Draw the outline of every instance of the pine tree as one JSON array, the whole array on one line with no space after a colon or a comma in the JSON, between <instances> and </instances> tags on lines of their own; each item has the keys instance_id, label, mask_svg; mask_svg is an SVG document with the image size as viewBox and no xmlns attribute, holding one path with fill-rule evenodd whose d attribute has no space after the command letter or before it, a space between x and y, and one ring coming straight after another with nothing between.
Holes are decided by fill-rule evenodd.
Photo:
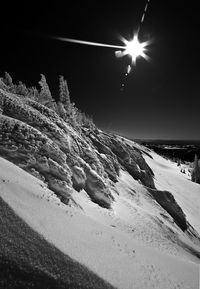
<instances>
[{"instance_id":1,"label":"pine tree","mask_svg":"<svg viewBox=\"0 0 200 289\"><path fill-rule=\"evenodd\" d=\"M5 75L3 79L2 79L7 88L8 91L12 93L16 93L16 85L13 84L12 78L8 72L5 72Z\"/></svg>"},{"instance_id":2,"label":"pine tree","mask_svg":"<svg viewBox=\"0 0 200 289\"><path fill-rule=\"evenodd\" d=\"M19 83L16 87L16 94L23 95L23 96L27 96L28 94L28 89L27 89L25 84L23 84L20 80Z\"/></svg>"},{"instance_id":3,"label":"pine tree","mask_svg":"<svg viewBox=\"0 0 200 289\"><path fill-rule=\"evenodd\" d=\"M91 117L87 115L83 112L82 115L82 124L84 127L90 129L88 130L93 130L95 129L95 125L93 121L92 117Z\"/></svg>"},{"instance_id":4,"label":"pine tree","mask_svg":"<svg viewBox=\"0 0 200 289\"><path fill-rule=\"evenodd\" d=\"M82 112L79 110L77 110L76 117L76 121L79 126L82 126L83 124L83 119Z\"/></svg>"},{"instance_id":5,"label":"pine tree","mask_svg":"<svg viewBox=\"0 0 200 289\"><path fill-rule=\"evenodd\" d=\"M59 103L60 101L63 105L66 112L67 116L69 116L71 112L71 106L70 95L67 82L62 75L60 75L59 80Z\"/></svg>"},{"instance_id":6,"label":"pine tree","mask_svg":"<svg viewBox=\"0 0 200 289\"><path fill-rule=\"evenodd\" d=\"M36 87L31 87L29 88L28 89L28 95L27 96L32 99L38 102L39 102L39 93Z\"/></svg>"},{"instance_id":7,"label":"pine tree","mask_svg":"<svg viewBox=\"0 0 200 289\"><path fill-rule=\"evenodd\" d=\"M12 78L8 72L5 72L5 76L3 80L6 85L11 88L13 87L13 85Z\"/></svg>"},{"instance_id":8,"label":"pine tree","mask_svg":"<svg viewBox=\"0 0 200 289\"><path fill-rule=\"evenodd\" d=\"M56 111L59 116L65 120L66 118L66 111L64 107L63 102L62 104L59 100L57 103L57 107Z\"/></svg>"},{"instance_id":9,"label":"pine tree","mask_svg":"<svg viewBox=\"0 0 200 289\"><path fill-rule=\"evenodd\" d=\"M195 154L195 160L194 158L193 168L191 176L191 179L192 181L200 184L200 168L199 166L197 154Z\"/></svg>"},{"instance_id":10,"label":"pine tree","mask_svg":"<svg viewBox=\"0 0 200 289\"><path fill-rule=\"evenodd\" d=\"M2 78L0 78L0 88L6 91L10 91L9 90L8 86L7 86Z\"/></svg>"},{"instance_id":11,"label":"pine tree","mask_svg":"<svg viewBox=\"0 0 200 289\"><path fill-rule=\"evenodd\" d=\"M49 87L47 83L46 78L42 73L41 76L41 80L39 82L41 89L39 95L38 101L42 104L52 109L55 109L55 103L52 97Z\"/></svg>"}]
</instances>

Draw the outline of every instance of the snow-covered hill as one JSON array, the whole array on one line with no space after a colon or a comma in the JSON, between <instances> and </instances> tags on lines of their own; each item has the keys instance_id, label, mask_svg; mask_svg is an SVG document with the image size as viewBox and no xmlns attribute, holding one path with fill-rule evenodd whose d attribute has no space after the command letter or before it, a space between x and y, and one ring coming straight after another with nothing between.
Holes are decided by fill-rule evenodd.
<instances>
[{"instance_id":1,"label":"snow-covered hill","mask_svg":"<svg viewBox=\"0 0 200 289\"><path fill-rule=\"evenodd\" d=\"M1 203L1 211L5 213L1 215L1 224L4 234L1 240L1 252L2 260L7 260L20 268L21 260L25 260L26 267L29 259L31 268L37 272L38 266L32 260L29 254L37 259L38 238L44 238L48 242L44 257L49 256L49 264L45 260L45 265L39 266L45 276L57 282L57 288L103 288L109 288L108 283L117 288L125 289L130 288L198 288L200 255L200 186L190 181L186 174L182 174L174 163L165 159L146 148L134 142L116 135L109 134L97 129L93 130L84 129L80 132L61 119L55 112L32 100L20 97L0 89L0 197L14 211L6 216L5 203ZM84 273L78 277L68 279L64 273L52 275L55 269L51 266L58 248L59 256L55 262L62 272L65 265ZM26 234L20 222L24 222L29 226L27 230L28 242L22 242ZM12 245L16 240L21 251L16 263L16 250ZM13 220L17 225L8 225ZM16 236L18 230L24 234ZM6 264L0 261L0 267ZM60 281L63 287L58 287ZM87 283L87 275L90 281Z\"/></svg>"}]
</instances>

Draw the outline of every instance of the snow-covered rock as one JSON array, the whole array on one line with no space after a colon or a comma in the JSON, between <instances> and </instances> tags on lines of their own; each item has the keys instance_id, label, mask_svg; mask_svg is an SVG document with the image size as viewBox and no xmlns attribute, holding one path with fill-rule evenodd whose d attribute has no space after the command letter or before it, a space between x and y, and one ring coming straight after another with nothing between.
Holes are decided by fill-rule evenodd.
<instances>
[{"instance_id":1,"label":"snow-covered rock","mask_svg":"<svg viewBox=\"0 0 200 289\"><path fill-rule=\"evenodd\" d=\"M199 185L191 182L186 174L182 174L175 164L165 159L146 148L130 140L96 129L91 131L83 128L77 130L58 116L56 112L30 99L12 94L0 86L0 158L0 184L0 196L14 211L21 218L33 229L40 234L64 254L79 262L101 277L98 284L76 285L76 288L111 288L111 285L117 288L124 289L136 288L147 289L159 288L166 289L173 288L196 289L198 285L198 266L200 258L200 193ZM12 242L13 234L10 242L0 253L3 258L7 258L9 249L13 252ZM38 241L34 238L31 244L37 245ZM64 279L60 278L69 285L63 272ZM24 246L23 240L19 237L19 242ZM4 202L0 203L4 211ZM48 253L53 254L49 248ZM19 261L16 266L21 266ZM105 283L102 279L110 283ZM35 270L34 266L30 267ZM52 280L56 279L55 275Z\"/></svg>"},{"instance_id":2,"label":"snow-covered rock","mask_svg":"<svg viewBox=\"0 0 200 289\"><path fill-rule=\"evenodd\" d=\"M4 90L0 89L0 105L2 112L0 116L0 126L1 130L0 135L1 140L0 149L1 147L0 155L6 158L21 167L25 170L44 180L53 191L60 195L57 191L62 190L62 196L66 191L66 199L71 198L72 188L79 190L84 188L93 201L97 203L101 206L111 207L114 197L110 188L110 183L118 181L120 166L126 169L133 177L149 187L154 188L153 177L153 173L146 163L140 151L131 146L125 142L119 141L115 136L104 133L98 129L88 134L88 132L82 134L74 129L56 114L56 112L42 105L31 99L24 97L20 97Z\"/></svg>"},{"instance_id":3,"label":"snow-covered rock","mask_svg":"<svg viewBox=\"0 0 200 289\"><path fill-rule=\"evenodd\" d=\"M0 136L1 140L0 149L1 147L0 155L15 163L27 171L45 180L50 188L59 195L64 195L68 200L71 196L72 188L79 189L85 187L91 198L101 205L103 204L102 200L110 199L105 197L109 190L107 186L107 178L104 179L105 174L105 170L96 153L94 147L91 147L90 141L83 137L76 131L66 123L52 110L30 99L22 98L7 92L0 90L1 106L2 114L0 117L0 125L1 131ZM91 189L93 183L99 184L95 192ZM94 170L96 174L90 173ZM62 191L62 194L57 192ZM79 173L77 169L79 166ZM82 179L80 182L80 176Z\"/></svg>"}]
</instances>

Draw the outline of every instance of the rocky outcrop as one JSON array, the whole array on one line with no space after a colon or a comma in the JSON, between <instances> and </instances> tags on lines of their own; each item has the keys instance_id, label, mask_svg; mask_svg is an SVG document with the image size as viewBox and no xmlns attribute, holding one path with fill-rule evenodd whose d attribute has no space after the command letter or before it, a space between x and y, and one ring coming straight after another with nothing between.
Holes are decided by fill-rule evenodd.
<instances>
[{"instance_id":1,"label":"rocky outcrop","mask_svg":"<svg viewBox=\"0 0 200 289\"><path fill-rule=\"evenodd\" d=\"M0 108L2 113L0 116L0 155L11 161L30 173L46 182L49 188L55 192L60 197L63 202L67 203L72 196L73 189L78 191L84 188L93 201L102 206L109 208L113 199L112 195L108 187L109 180L102 164L99 159L97 154L91 145L91 141L81 135L68 124L61 119L54 111L32 100L25 98L21 98L16 95L0 90Z\"/></svg>"},{"instance_id":2,"label":"rocky outcrop","mask_svg":"<svg viewBox=\"0 0 200 289\"><path fill-rule=\"evenodd\" d=\"M106 208L110 208L114 199L111 188L113 187L111 184L118 181L120 169L124 169L128 171L134 179L138 180L147 187L154 188L153 173L142 156L141 152L132 146L113 135L105 133L97 129L92 131L82 128L82 130L73 128L67 123L53 110L27 97L22 97L8 92L0 88L0 155L6 158L40 179L45 181L49 188L55 192L63 202L67 203L72 196L73 190L79 191L83 188L90 197L92 201Z\"/></svg>"},{"instance_id":3,"label":"rocky outcrop","mask_svg":"<svg viewBox=\"0 0 200 289\"><path fill-rule=\"evenodd\" d=\"M174 197L170 192L166 191L153 190L149 190L150 193L157 202L171 215L174 220L174 221L181 229L183 231L187 230L187 222L186 217L180 206L178 204L174 198Z\"/></svg>"},{"instance_id":4,"label":"rocky outcrop","mask_svg":"<svg viewBox=\"0 0 200 289\"><path fill-rule=\"evenodd\" d=\"M80 167L76 165L72 167L72 178L73 186L77 191L81 191L80 190L85 188L86 184L86 180L87 178L85 173L83 169L83 168Z\"/></svg>"},{"instance_id":5,"label":"rocky outcrop","mask_svg":"<svg viewBox=\"0 0 200 289\"><path fill-rule=\"evenodd\" d=\"M151 188L155 188L154 182L153 178L154 176L153 172L144 159L141 152L133 146L129 145L128 143L124 142L119 138L117 136L101 132L97 134L90 134L90 139L92 140L93 144L98 151L99 152L101 161L104 162L104 165L108 174L113 181L116 181L119 171L120 166L126 169L133 178L137 180L140 180L142 184ZM109 165L111 160L112 165L113 166Z\"/></svg>"},{"instance_id":6,"label":"rocky outcrop","mask_svg":"<svg viewBox=\"0 0 200 289\"><path fill-rule=\"evenodd\" d=\"M103 153L98 153L98 157L103 166L105 171L110 179L114 182L117 182L118 176L119 176L120 166L118 162L116 157L111 155L101 154Z\"/></svg>"},{"instance_id":7,"label":"rocky outcrop","mask_svg":"<svg viewBox=\"0 0 200 289\"><path fill-rule=\"evenodd\" d=\"M92 201L97 202L98 199L98 205L99 203L102 207L109 208L111 207L111 204L114 199L108 187L107 188L102 178L93 170L91 170L88 166L87 170L87 174L86 172L87 177L85 189L89 196L91 197Z\"/></svg>"}]
</instances>

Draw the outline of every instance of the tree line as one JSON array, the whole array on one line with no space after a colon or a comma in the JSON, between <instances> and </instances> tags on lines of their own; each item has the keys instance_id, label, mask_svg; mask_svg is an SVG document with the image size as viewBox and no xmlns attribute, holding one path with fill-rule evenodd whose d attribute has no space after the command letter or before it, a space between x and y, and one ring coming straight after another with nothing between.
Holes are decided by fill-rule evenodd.
<instances>
[{"instance_id":1,"label":"tree line","mask_svg":"<svg viewBox=\"0 0 200 289\"><path fill-rule=\"evenodd\" d=\"M70 94L67 82L61 74L59 77L59 94L57 99L53 98L53 97L48 84L45 76L41 73L41 78L39 82L39 90L35 87L26 87L26 85L20 81L18 84L14 84L12 78L8 72L5 72L4 77L0 78L0 88L12 93L16 94L21 97L27 97L55 111L63 120L67 122L75 128L80 130L83 127L93 130L95 129L95 125L92 118L81 111L76 107L75 103L71 102Z\"/></svg>"},{"instance_id":2,"label":"tree line","mask_svg":"<svg viewBox=\"0 0 200 289\"><path fill-rule=\"evenodd\" d=\"M190 168L188 170L191 176L191 180L196 183L199 183L200 185L200 160L198 160L198 158L197 154L195 154L194 161L193 163L187 162L189 164ZM176 162L177 162L177 166L178 166L182 169L180 170L182 173L186 173L185 168L186 167L182 167L182 163L183 164L185 163L180 159L175 159L177 160L172 160Z\"/></svg>"}]
</instances>

